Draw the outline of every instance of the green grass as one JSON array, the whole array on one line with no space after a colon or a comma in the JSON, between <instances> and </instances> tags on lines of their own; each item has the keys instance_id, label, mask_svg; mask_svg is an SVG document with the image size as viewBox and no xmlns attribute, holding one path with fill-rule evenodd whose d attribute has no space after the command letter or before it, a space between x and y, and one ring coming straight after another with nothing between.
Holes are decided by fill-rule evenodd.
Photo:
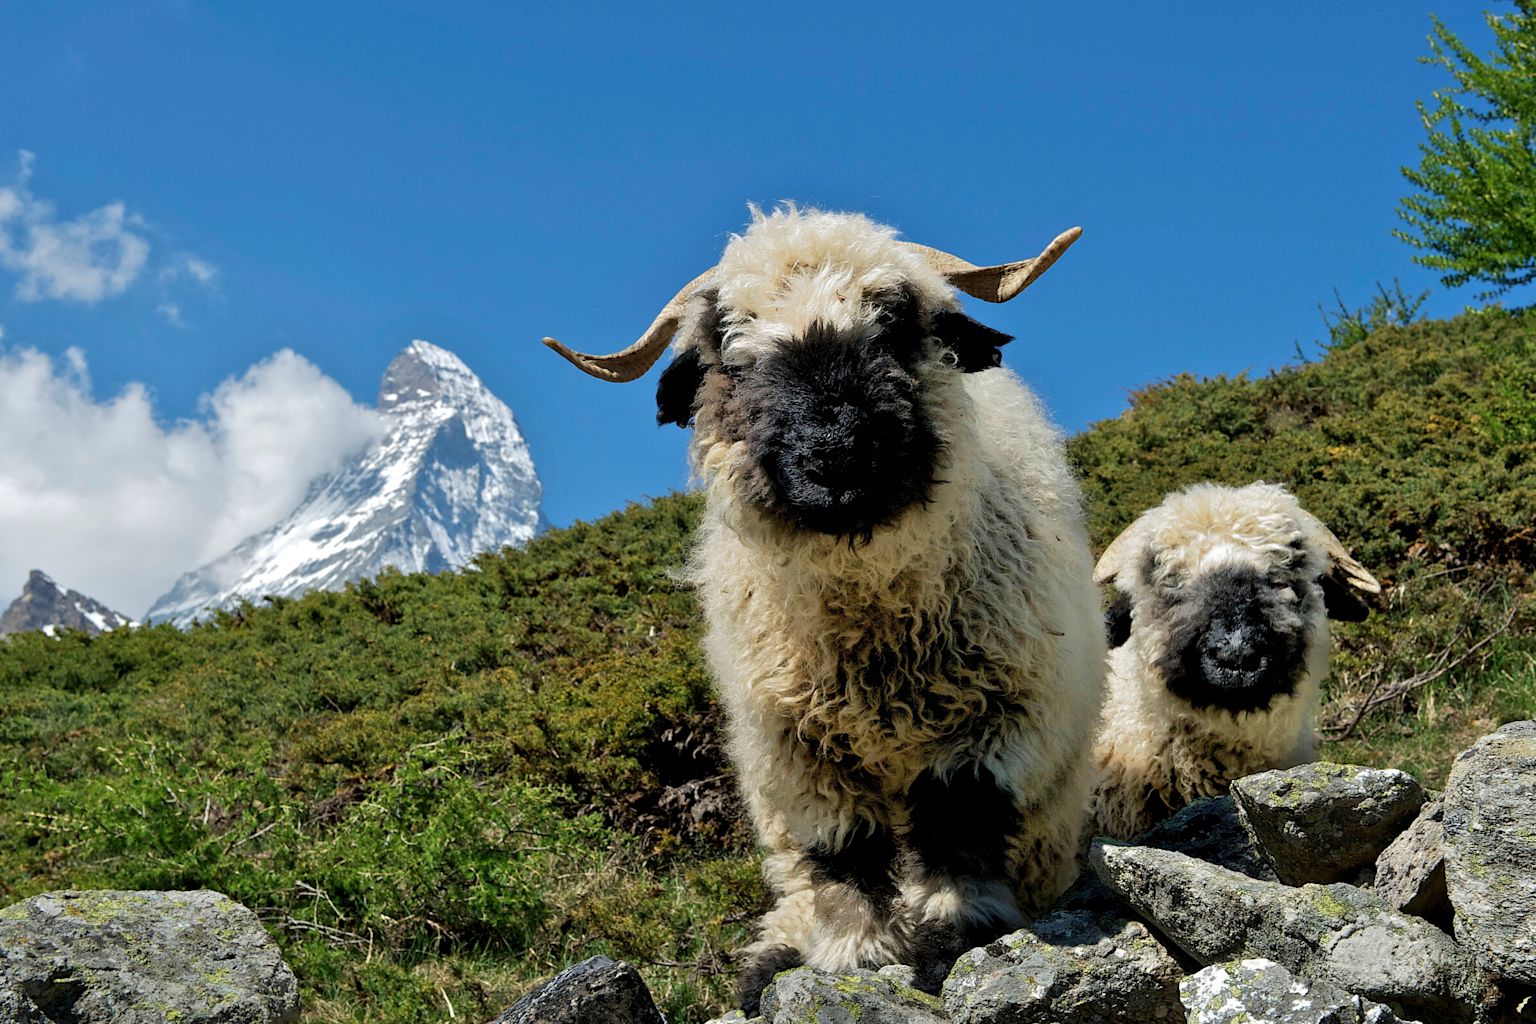
<instances>
[{"instance_id":1,"label":"green grass","mask_svg":"<svg viewBox=\"0 0 1536 1024\"><path fill-rule=\"evenodd\" d=\"M730 950L745 942L765 897L719 744L720 720L697 649L697 610L666 573L683 559L698 500L672 495L477 561L473 570L433 577L389 574L346 590L245 608L185 633L163 626L90 638L23 635L0 644L0 905L55 887L218 888L258 912L301 977L306 1022L416 1021L490 1018L541 978L596 952L636 963L673 1021L701 1021L726 1006ZM1368 622L1339 627L1324 722L1346 726L1363 700L1380 701L1323 753L1331 759L1406 767L1438 786L1454 753L1502 721L1536 715L1536 610L1530 600L1536 533L1536 314L1487 310L1447 322L1380 326L1310 362L1257 379L1174 379L1139 391L1127 412L1072 439L1100 546L1171 487L1199 480L1286 482L1389 586Z\"/></svg>"}]
</instances>

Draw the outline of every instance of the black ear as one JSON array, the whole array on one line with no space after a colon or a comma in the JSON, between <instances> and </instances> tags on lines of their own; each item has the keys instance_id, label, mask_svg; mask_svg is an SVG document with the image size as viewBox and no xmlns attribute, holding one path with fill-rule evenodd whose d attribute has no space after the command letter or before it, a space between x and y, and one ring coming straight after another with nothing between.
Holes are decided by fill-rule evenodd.
<instances>
[{"instance_id":1,"label":"black ear","mask_svg":"<svg viewBox=\"0 0 1536 1024\"><path fill-rule=\"evenodd\" d=\"M1132 603L1129 595L1120 591L1104 616L1104 622L1109 649L1118 648L1128 641L1131 630L1131 617Z\"/></svg>"},{"instance_id":2,"label":"black ear","mask_svg":"<svg viewBox=\"0 0 1536 1024\"><path fill-rule=\"evenodd\" d=\"M1329 618L1340 621L1351 622L1359 622L1365 620L1370 609L1357 595L1353 588L1340 580L1333 574L1323 575L1320 581L1326 611Z\"/></svg>"},{"instance_id":3,"label":"black ear","mask_svg":"<svg viewBox=\"0 0 1536 1024\"><path fill-rule=\"evenodd\" d=\"M940 311L933 317L932 333L957 355L960 368L965 372L976 372L1001 365L1001 346L1013 340L1012 336L986 326L961 313L953 311Z\"/></svg>"},{"instance_id":4,"label":"black ear","mask_svg":"<svg viewBox=\"0 0 1536 1024\"><path fill-rule=\"evenodd\" d=\"M685 429L693 419L697 394L704 378L705 369L697 348L689 347L679 354L663 372L659 380L656 393L658 425L674 424Z\"/></svg>"}]
</instances>

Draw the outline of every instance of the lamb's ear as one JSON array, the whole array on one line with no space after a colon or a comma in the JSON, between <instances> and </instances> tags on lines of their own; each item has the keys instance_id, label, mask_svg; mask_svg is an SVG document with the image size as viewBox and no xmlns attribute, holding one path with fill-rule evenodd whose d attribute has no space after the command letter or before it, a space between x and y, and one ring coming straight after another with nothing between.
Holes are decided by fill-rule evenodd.
<instances>
[{"instance_id":1,"label":"lamb's ear","mask_svg":"<svg viewBox=\"0 0 1536 1024\"><path fill-rule=\"evenodd\" d=\"M960 368L966 372L977 372L1001 365L1001 346L1013 340L1012 336L984 325L957 311L941 310L933 317L932 334L956 354Z\"/></svg>"},{"instance_id":2,"label":"lamb's ear","mask_svg":"<svg viewBox=\"0 0 1536 1024\"><path fill-rule=\"evenodd\" d=\"M1353 556L1342 543L1324 524L1309 513L1303 512L1301 517L1315 540L1329 557L1330 571L1322 578L1321 583L1325 605L1329 617L1341 621L1362 621L1368 613L1369 607L1356 592L1373 595L1381 593L1381 584Z\"/></svg>"},{"instance_id":3,"label":"lamb's ear","mask_svg":"<svg viewBox=\"0 0 1536 1024\"><path fill-rule=\"evenodd\" d=\"M1093 573L1093 583L1102 585L1116 579L1125 567L1122 563L1130 553L1133 546L1132 536L1134 523L1118 535L1106 548L1098 560Z\"/></svg>"},{"instance_id":4,"label":"lamb's ear","mask_svg":"<svg viewBox=\"0 0 1536 1024\"><path fill-rule=\"evenodd\" d=\"M1132 621L1132 604L1130 596L1126 592L1120 591L1104 615L1107 644L1111 650L1126 644L1130 636Z\"/></svg>"},{"instance_id":5,"label":"lamb's ear","mask_svg":"<svg viewBox=\"0 0 1536 1024\"><path fill-rule=\"evenodd\" d=\"M661 375L656 392L658 425L673 424L686 428L694 416L696 399L706 373L705 351L718 358L721 345L721 329L716 290L711 288L699 292L689 299L674 340L678 353Z\"/></svg>"},{"instance_id":6,"label":"lamb's ear","mask_svg":"<svg viewBox=\"0 0 1536 1024\"><path fill-rule=\"evenodd\" d=\"M1365 620L1368 616L1369 608L1336 573L1329 573L1321 578L1320 582L1326 611L1329 618L1339 621L1358 622Z\"/></svg>"}]
</instances>

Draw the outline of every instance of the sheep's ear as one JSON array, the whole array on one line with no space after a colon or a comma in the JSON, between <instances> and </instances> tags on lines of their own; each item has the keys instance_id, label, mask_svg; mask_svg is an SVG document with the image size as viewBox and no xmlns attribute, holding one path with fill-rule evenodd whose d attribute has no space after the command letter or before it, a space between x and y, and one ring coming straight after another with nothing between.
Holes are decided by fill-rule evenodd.
<instances>
[{"instance_id":1,"label":"sheep's ear","mask_svg":"<svg viewBox=\"0 0 1536 1024\"><path fill-rule=\"evenodd\" d=\"M705 374L705 368L697 347L691 347L678 354L663 372L659 380L656 393L658 426L672 424L685 428L690 424L695 412L695 402Z\"/></svg>"},{"instance_id":2,"label":"sheep's ear","mask_svg":"<svg viewBox=\"0 0 1536 1024\"><path fill-rule=\"evenodd\" d=\"M1110 649L1118 648L1128 642L1131 630L1132 604L1130 596L1121 590L1107 610L1104 617L1107 643Z\"/></svg>"},{"instance_id":3,"label":"sheep's ear","mask_svg":"<svg viewBox=\"0 0 1536 1024\"><path fill-rule=\"evenodd\" d=\"M1302 520L1329 558L1330 570L1321 580L1324 602L1329 617L1341 621L1362 621L1368 613L1368 605L1360 598L1359 593L1374 595L1381 593L1381 585L1363 565L1355 559L1342 543L1324 524L1309 513L1302 511Z\"/></svg>"},{"instance_id":4,"label":"sheep's ear","mask_svg":"<svg viewBox=\"0 0 1536 1024\"><path fill-rule=\"evenodd\" d=\"M673 424L686 428L694 416L697 396L707 371L704 352L717 359L721 351L722 332L717 289L707 288L691 296L682 314L674 341L679 353L662 373L656 392L658 425Z\"/></svg>"},{"instance_id":5,"label":"sheep's ear","mask_svg":"<svg viewBox=\"0 0 1536 1024\"><path fill-rule=\"evenodd\" d=\"M1001 346L1013 340L1012 336L984 325L957 311L942 310L935 314L932 327L932 334L955 353L960 367L965 372L977 372L1001 365Z\"/></svg>"},{"instance_id":6,"label":"sheep's ear","mask_svg":"<svg viewBox=\"0 0 1536 1024\"><path fill-rule=\"evenodd\" d=\"M1133 527L1127 527L1105 549L1095 567L1093 574L1093 582L1101 586L1116 579L1124 567L1122 563L1133 547L1132 535Z\"/></svg>"},{"instance_id":7,"label":"sheep's ear","mask_svg":"<svg viewBox=\"0 0 1536 1024\"><path fill-rule=\"evenodd\" d=\"M1368 617L1369 607L1354 593L1349 584L1340 579L1338 573L1330 573L1322 577L1320 582L1326 611L1329 618L1339 621L1352 622L1360 622Z\"/></svg>"}]
</instances>

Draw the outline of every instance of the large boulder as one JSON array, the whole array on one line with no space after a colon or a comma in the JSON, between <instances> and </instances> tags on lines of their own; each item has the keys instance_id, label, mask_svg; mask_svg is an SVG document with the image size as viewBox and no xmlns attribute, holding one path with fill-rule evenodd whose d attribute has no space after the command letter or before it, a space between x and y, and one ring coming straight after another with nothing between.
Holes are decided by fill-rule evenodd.
<instances>
[{"instance_id":1,"label":"large boulder","mask_svg":"<svg viewBox=\"0 0 1536 1024\"><path fill-rule=\"evenodd\" d=\"M914 988L897 972L883 973L862 969L839 973L830 973L804 967L780 973L763 991L761 1003L762 1018L766 1024L943 1024L942 1008L938 999Z\"/></svg>"},{"instance_id":2,"label":"large boulder","mask_svg":"<svg viewBox=\"0 0 1536 1024\"><path fill-rule=\"evenodd\" d=\"M1455 910L1455 935L1476 952L1481 962L1496 975L1527 985L1536 985L1536 722L1525 721L1507 725L1456 757L1444 796L1445 873L1448 893Z\"/></svg>"},{"instance_id":3,"label":"large boulder","mask_svg":"<svg viewBox=\"0 0 1536 1024\"><path fill-rule=\"evenodd\" d=\"M630 964L595 955L570 967L548 982L526 995L496 1018L491 1024L610 1024L621 1021L631 1024L666 1024L644 982Z\"/></svg>"},{"instance_id":4,"label":"large boulder","mask_svg":"<svg viewBox=\"0 0 1536 1024\"><path fill-rule=\"evenodd\" d=\"M1085 912L1063 912L1041 919L1029 927L962 955L943 986L943 1005L952 1024L1144 1024L1181 1021L1183 1013L1179 998L1180 965L1141 923Z\"/></svg>"},{"instance_id":5,"label":"large boulder","mask_svg":"<svg viewBox=\"0 0 1536 1024\"><path fill-rule=\"evenodd\" d=\"M1390 1008L1350 994L1326 982L1298 978L1279 964L1263 959L1249 959L1204 968L1181 983L1182 999L1188 1011L1186 1024L1382 1024L1413 1024L1399 1019Z\"/></svg>"},{"instance_id":6,"label":"large boulder","mask_svg":"<svg viewBox=\"0 0 1536 1024\"><path fill-rule=\"evenodd\" d=\"M0 1020L44 1024L210 1024L285 1024L299 1018L298 982L268 935L251 911L218 892L99 891L50 892L0 910Z\"/></svg>"},{"instance_id":7,"label":"large boulder","mask_svg":"<svg viewBox=\"0 0 1536 1024\"><path fill-rule=\"evenodd\" d=\"M1187 955L1203 966L1247 958L1267 958L1304 977L1326 980L1348 991L1388 1004L1404 1015L1438 1022L1471 1021L1484 993L1483 978L1449 936L1420 919L1395 912L1370 893L1345 884L1293 887L1260 881L1172 852L1096 843L1089 859L1096 874Z\"/></svg>"},{"instance_id":8,"label":"large boulder","mask_svg":"<svg viewBox=\"0 0 1536 1024\"><path fill-rule=\"evenodd\" d=\"M1241 819L1281 881L1291 885L1354 881L1361 870L1372 866L1380 854L1413 819L1426 799L1420 783L1402 771L1321 762L1248 776L1233 782L1230 790Z\"/></svg>"},{"instance_id":9,"label":"large boulder","mask_svg":"<svg viewBox=\"0 0 1536 1024\"><path fill-rule=\"evenodd\" d=\"M1446 884L1444 853L1443 801L1436 800L1424 805L1417 817L1378 857L1374 874L1374 892L1389 906L1402 912L1425 918L1446 930L1451 928L1452 914Z\"/></svg>"}]
</instances>

